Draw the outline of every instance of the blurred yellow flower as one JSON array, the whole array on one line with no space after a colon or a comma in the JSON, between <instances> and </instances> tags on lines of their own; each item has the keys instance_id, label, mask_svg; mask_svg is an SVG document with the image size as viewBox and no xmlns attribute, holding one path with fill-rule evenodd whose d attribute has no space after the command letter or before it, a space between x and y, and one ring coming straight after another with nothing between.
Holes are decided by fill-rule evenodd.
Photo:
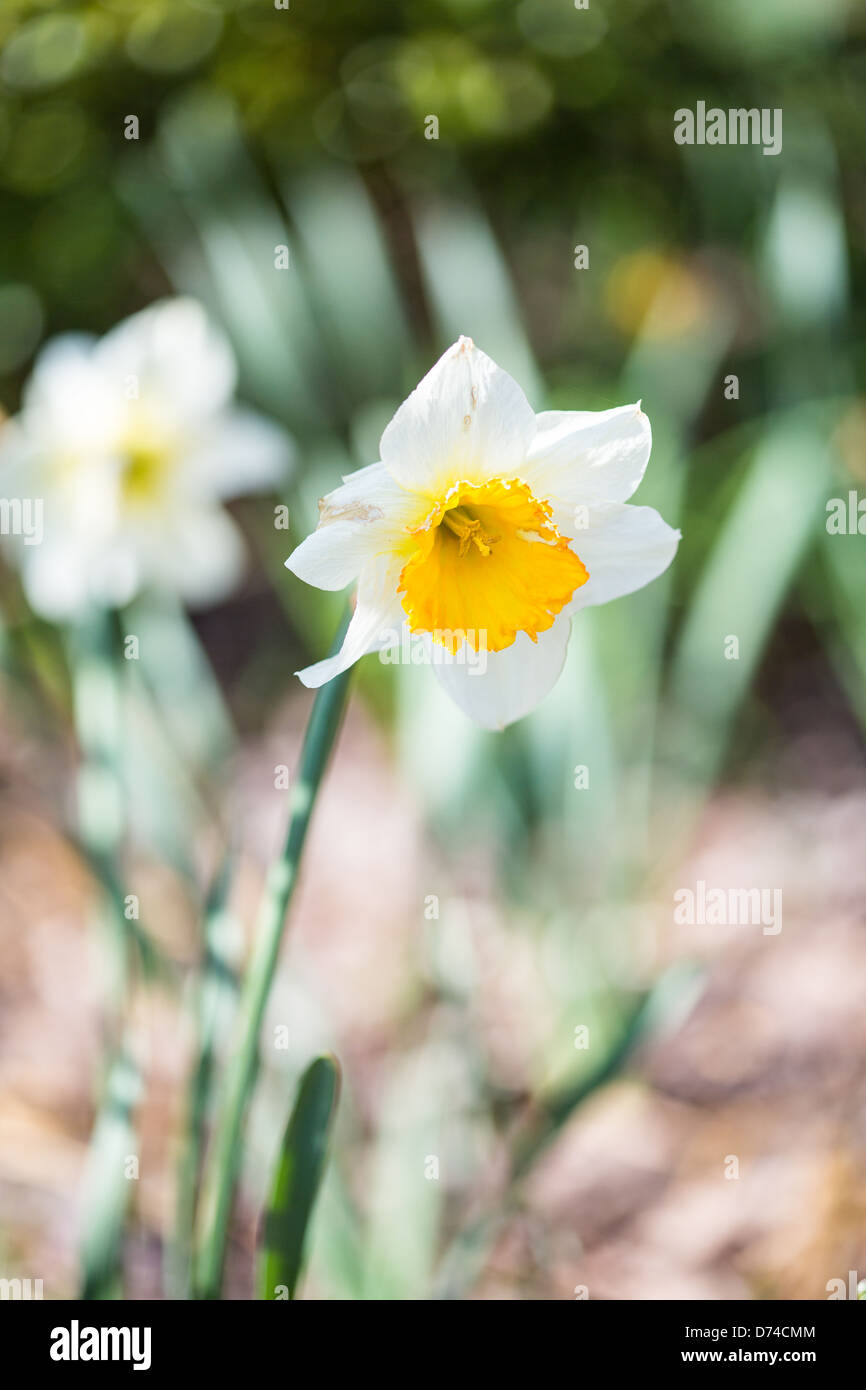
<instances>
[{"instance_id":1,"label":"blurred yellow flower","mask_svg":"<svg viewBox=\"0 0 866 1390\"><path fill-rule=\"evenodd\" d=\"M707 285L687 264L658 249L645 248L617 260L610 272L604 291L605 306L610 319L623 333L631 336L640 331L646 338L661 341L677 337L695 328L709 313L711 301Z\"/></svg>"}]
</instances>

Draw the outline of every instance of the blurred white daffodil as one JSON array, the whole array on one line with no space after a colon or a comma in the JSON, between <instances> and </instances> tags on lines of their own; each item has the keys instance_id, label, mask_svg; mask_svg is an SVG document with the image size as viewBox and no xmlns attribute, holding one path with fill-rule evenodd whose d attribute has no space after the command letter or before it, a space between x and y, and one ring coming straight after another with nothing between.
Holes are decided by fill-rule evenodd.
<instances>
[{"instance_id":1,"label":"blurred white daffodil","mask_svg":"<svg viewBox=\"0 0 866 1390\"><path fill-rule=\"evenodd\" d=\"M624 505L643 477L651 449L651 425L638 404L597 412L534 412L517 383L465 337L447 351L398 410L380 440L381 461L353 473L321 502L319 526L285 562L300 579L324 589L338 590L358 578L357 604L340 653L298 673L306 686L318 687L368 652L386 650L405 627L424 641L437 677L464 712L485 728L500 729L529 712L550 690L562 671L573 612L632 593L660 575L673 560L680 536L650 507Z\"/></svg>"},{"instance_id":2,"label":"blurred white daffodil","mask_svg":"<svg viewBox=\"0 0 866 1390\"><path fill-rule=\"evenodd\" d=\"M232 406L237 371L231 348L197 302L184 298L162 301L124 321L100 339L68 334L52 340L39 354L18 415L0 430L0 492L7 499L37 499L41 504L41 536L9 536L31 606L50 619L69 619L93 604L112 606L125 603L144 587L168 589L193 605L218 600L235 585L244 565L244 549L240 531L220 503L224 498L277 486L285 476L291 453L287 436L261 416Z\"/></svg>"}]
</instances>

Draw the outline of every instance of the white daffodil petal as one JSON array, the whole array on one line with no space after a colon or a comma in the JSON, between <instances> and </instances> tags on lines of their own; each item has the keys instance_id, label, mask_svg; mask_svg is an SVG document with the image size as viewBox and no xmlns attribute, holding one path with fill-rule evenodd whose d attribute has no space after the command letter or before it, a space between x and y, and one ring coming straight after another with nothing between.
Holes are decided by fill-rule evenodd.
<instances>
[{"instance_id":1,"label":"white daffodil petal","mask_svg":"<svg viewBox=\"0 0 866 1390\"><path fill-rule=\"evenodd\" d=\"M380 531L402 531L405 527L419 524L430 509L427 500L396 482L388 468L380 461L357 470L345 476L341 486L326 495L320 503L320 525L326 525L338 520L349 521L364 527L381 523Z\"/></svg>"},{"instance_id":2,"label":"white daffodil petal","mask_svg":"<svg viewBox=\"0 0 866 1390\"><path fill-rule=\"evenodd\" d=\"M307 688L317 688L346 670L367 653L381 650L393 644L395 632L401 627L404 615L396 598L396 590L401 562L387 555L369 563L361 576L355 609L339 653L295 673Z\"/></svg>"},{"instance_id":3,"label":"white daffodil petal","mask_svg":"<svg viewBox=\"0 0 866 1390\"><path fill-rule=\"evenodd\" d=\"M383 464L377 463L347 476L342 485L320 501L320 520L318 528L299 545L285 563L290 570L305 582L327 590L340 590L359 575L365 563L384 551L397 546L403 538L406 527L420 522L428 505L398 485Z\"/></svg>"},{"instance_id":4,"label":"white daffodil petal","mask_svg":"<svg viewBox=\"0 0 866 1390\"><path fill-rule=\"evenodd\" d=\"M186 423L206 418L223 408L235 389L236 369L233 353L222 332L210 321L202 305L187 297L160 301L124 321L104 336L94 348L94 362L126 400L134 389L136 399L149 402L153 410Z\"/></svg>"},{"instance_id":5,"label":"white daffodil petal","mask_svg":"<svg viewBox=\"0 0 866 1390\"><path fill-rule=\"evenodd\" d=\"M570 631L570 619L561 615L549 630L540 634L535 644L525 633L520 633L512 645L496 653L466 652L463 665L452 661L435 664L434 670L442 686L467 716L487 730L500 730L529 713L551 691L563 668Z\"/></svg>"},{"instance_id":6,"label":"white daffodil petal","mask_svg":"<svg viewBox=\"0 0 866 1390\"><path fill-rule=\"evenodd\" d=\"M644 476L652 444L652 430L641 406L636 404L609 410L547 410L537 418L537 431L522 475L537 497L558 499L572 509L598 502L626 502Z\"/></svg>"},{"instance_id":7,"label":"white daffodil petal","mask_svg":"<svg viewBox=\"0 0 866 1390\"><path fill-rule=\"evenodd\" d=\"M136 565L134 557L127 555L120 557L124 569L121 574L105 563L95 564L101 557L83 549L76 538L59 537L50 545L37 546L22 553L22 579L29 603L36 611L53 621L66 621L93 603L124 603L133 595L136 585Z\"/></svg>"},{"instance_id":8,"label":"white daffodil petal","mask_svg":"<svg viewBox=\"0 0 866 1390\"><path fill-rule=\"evenodd\" d=\"M357 578L366 562L370 559L370 537L355 523L338 521L322 527L305 538L285 562L287 568L304 582L324 590L340 590Z\"/></svg>"},{"instance_id":9,"label":"white daffodil petal","mask_svg":"<svg viewBox=\"0 0 866 1390\"><path fill-rule=\"evenodd\" d=\"M276 489L286 480L293 458L293 445L281 428L253 411L239 408L218 415L201 434L185 463L185 476L191 490L212 498L227 498Z\"/></svg>"},{"instance_id":10,"label":"white daffodil petal","mask_svg":"<svg viewBox=\"0 0 866 1390\"><path fill-rule=\"evenodd\" d=\"M216 507L202 507L160 528L156 528L136 537L143 570L157 577L155 582L178 593L183 600L193 606L203 606L221 601L236 586L245 569L246 553L240 531L229 515Z\"/></svg>"},{"instance_id":11,"label":"white daffodil petal","mask_svg":"<svg viewBox=\"0 0 866 1390\"><path fill-rule=\"evenodd\" d=\"M577 590L567 610L570 614L586 606L602 604L640 589L663 573L674 559L681 533L670 527L653 508L614 503L589 508L588 529L576 532L572 546L589 571L589 580Z\"/></svg>"},{"instance_id":12,"label":"white daffodil petal","mask_svg":"<svg viewBox=\"0 0 866 1390\"><path fill-rule=\"evenodd\" d=\"M634 493L644 474L650 455L652 440L650 422L637 403L601 412L544 412L536 417L537 431L522 475L537 497L557 498L569 507L605 502L624 502Z\"/></svg>"},{"instance_id":13,"label":"white daffodil petal","mask_svg":"<svg viewBox=\"0 0 866 1390\"><path fill-rule=\"evenodd\" d=\"M64 334L49 342L40 352L24 393L19 423L34 451L34 461L38 466L49 465L56 453L69 460L103 454L110 450L119 429L125 406L123 394L113 390L111 384L93 364L94 340L86 335Z\"/></svg>"},{"instance_id":14,"label":"white daffodil petal","mask_svg":"<svg viewBox=\"0 0 866 1390\"><path fill-rule=\"evenodd\" d=\"M368 503L375 494L383 493L387 496L405 495L404 490L397 485L385 465L380 461L359 468L343 476L341 485L327 494L324 500L333 509Z\"/></svg>"},{"instance_id":15,"label":"white daffodil petal","mask_svg":"<svg viewBox=\"0 0 866 1390\"><path fill-rule=\"evenodd\" d=\"M508 478L518 476L534 434L534 414L520 386L467 338L448 349L398 410L381 437L381 458L397 481L405 487L431 496L443 493L456 481L482 482L495 475Z\"/></svg>"}]
</instances>

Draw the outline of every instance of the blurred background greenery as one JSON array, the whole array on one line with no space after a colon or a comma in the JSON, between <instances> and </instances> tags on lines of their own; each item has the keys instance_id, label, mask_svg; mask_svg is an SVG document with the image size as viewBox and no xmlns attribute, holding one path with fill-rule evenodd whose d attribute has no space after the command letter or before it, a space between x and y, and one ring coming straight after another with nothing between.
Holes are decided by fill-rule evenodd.
<instances>
[{"instance_id":1,"label":"blurred background greenery","mask_svg":"<svg viewBox=\"0 0 866 1390\"><path fill-rule=\"evenodd\" d=\"M265 500L234 504L256 562L232 601L185 619L142 601L129 621L157 655L126 679L124 777L131 809L124 851L157 969L144 973L130 1018L139 1079L118 1150L142 1155L121 1249L126 1297L171 1293L178 1201L191 1143L183 1097L196 1047L223 1059L232 987L209 1000L206 961L237 967L284 811L273 768L294 763L309 699L291 672L325 653L344 600L306 588L282 567L287 550L314 526L318 496L377 455L378 437L397 404L456 335L465 332L521 382L535 408L598 409L640 398L654 428L653 460L639 495L684 532L673 570L643 593L579 615L564 678L537 713L498 737L477 732L441 695L428 670L365 663L321 808L268 1022L229 1273L229 1297L249 1297L255 1219L299 1072L323 1045L342 1058L344 1090L331 1167L315 1221L307 1296L333 1298L544 1297L826 1297L826 1281L865 1267L862 1104L866 634L863 537L827 535L826 500L866 486L863 145L866 9L852 0L610 0L411 0L405 4L250 0L7 4L0 17L0 401L11 415L39 345L60 330L99 332L166 293L195 295L233 341L243 398L285 425L297 443L288 537ZM85 1154L95 1173L94 1089L103 1032L85 929L95 884L67 832L74 762L70 689L59 636L27 611L12 572L3 571L0 938L9 1008L0 1032L0 1249L4 1270L43 1275L53 1297L74 1290ZM723 885L783 887L785 930L675 928L670 894L701 877ZM783 109L784 151L675 146L672 113L696 104ZM740 1180L724 1178L728 1155L740 1156ZM213 893L229 854L228 896Z\"/></svg>"}]
</instances>

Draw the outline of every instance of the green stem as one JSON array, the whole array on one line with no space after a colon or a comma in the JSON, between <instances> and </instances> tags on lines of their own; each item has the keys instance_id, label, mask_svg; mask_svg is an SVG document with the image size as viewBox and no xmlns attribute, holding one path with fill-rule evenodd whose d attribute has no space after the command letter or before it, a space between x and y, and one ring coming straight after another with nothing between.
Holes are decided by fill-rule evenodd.
<instances>
[{"instance_id":1,"label":"green stem","mask_svg":"<svg viewBox=\"0 0 866 1390\"><path fill-rule=\"evenodd\" d=\"M243 1122L256 1077L262 1023L310 819L325 768L339 728L346 701L351 673L346 671L321 687L316 697L303 744L298 774L290 794L288 828L283 852L270 871L250 960L243 981L238 1018L238 1044L231 1057L217 1118L211 1153L206 1166L198 1224L199 1240L195 1266L196 1297L207 1299L219 1298L234 1190L241 1159ZM335 649L341 644L348 616L337 638Z\"/></svg>"},{"instance_id":2,"label":"green stem","mask_svg":"<svg viewBox=\"0 0 866 1390\"><path fill-rule=\"evenodd\" d=\"M74 629L71 637L70 658L75 726L81 757L77 778L77 805L79 836L84 851L92 864L104 893L100 914L110 945L111 978L104 985L113 1034L117 1037L128 990L130 967L129 933L123 911L124 901L119 868L125 832L125 802L121 761L121 696L111 613L101 610L92 613Z\"/></svg>"},{"instance_id":3,"label":"green stem","mask_svg":"<svg viewBox=\"0 0 866 1390\"><path fill-rule=\"evenodd\" d=\"M102 892L98 919L108 941L109 976L104 987L104 1008L107 1037L107 1057L102 1096L90 1142L82 1206L82 1235L80 1247L81 1299L106 1299L118 1296L121 1286L123 1230L131 1187L125 1167L137 1148L134 1115L142 1084L128 1036L127 1011L131 986L133 933L125 916L122 859L126 828L126 800L124 792L122 694L113 614L103 610L91 612L71 633L70 660L75 725L81 756L77 785L80 846L92 866Z\"/></svg>"}]
</instances>

